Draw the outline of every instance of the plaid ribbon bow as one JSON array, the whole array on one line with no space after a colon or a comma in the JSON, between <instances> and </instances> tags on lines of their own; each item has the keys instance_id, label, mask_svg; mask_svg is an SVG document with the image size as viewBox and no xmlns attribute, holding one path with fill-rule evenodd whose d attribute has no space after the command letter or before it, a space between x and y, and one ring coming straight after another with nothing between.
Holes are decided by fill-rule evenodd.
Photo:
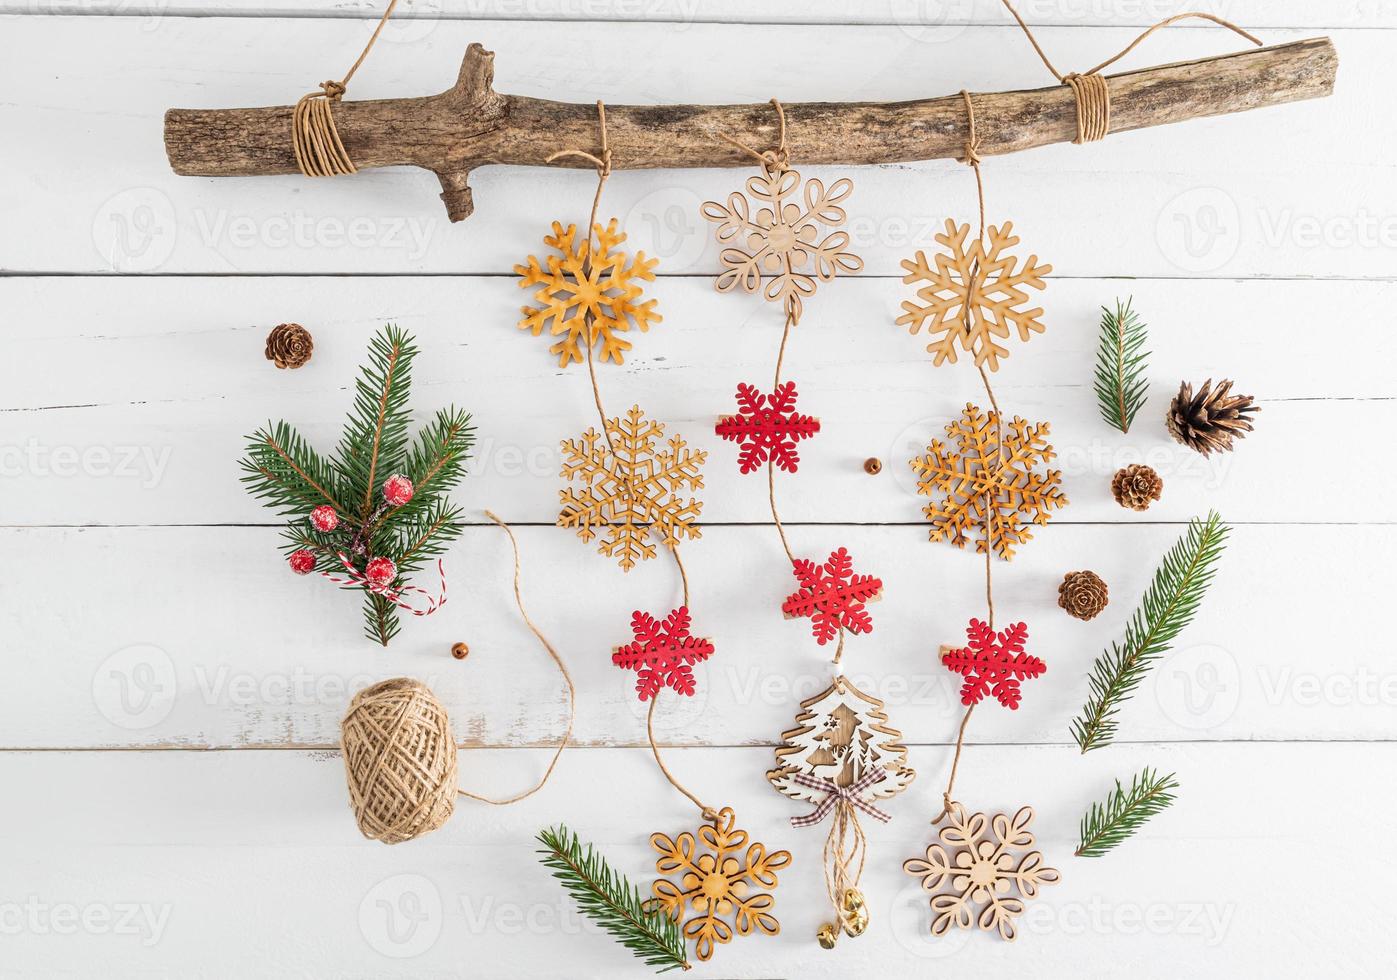
<instances>
[{"instance_id":1,"label":"plaid ribbon bow","mask_svg":"<svg viewBox=\"0 0 1397 980\"><path fill-rule=\"evenodd\" d=\"M791 818L792 827L802 828L814 825L823 820L840 801L846 801L882 822L889 822L891 816L862 798L867 790L887 778L886 770L880 766L866 772L855 782L846 787L837 785L833 780L800 772L794 774L793 781L803 787L824 791L827 795L810 814Z\"/></svg>"}]
</instances>

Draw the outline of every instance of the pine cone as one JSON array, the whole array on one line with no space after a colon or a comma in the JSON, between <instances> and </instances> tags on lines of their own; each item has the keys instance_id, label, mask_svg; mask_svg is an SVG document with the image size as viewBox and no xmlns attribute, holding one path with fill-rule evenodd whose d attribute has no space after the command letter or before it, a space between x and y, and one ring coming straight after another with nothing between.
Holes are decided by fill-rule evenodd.
<instances>
[{"instance_id":1,"label":"pine cone","mask_svg":"<svg viewBox=\"0 0 1397 980\"><path fill-rule=\"evenodd\" d=\"M1058 604L1072 616L1084 621L1089 621L1101 612L1109 601L1107 584L1092 571L1068 572L1059 588L1059 597Z\"/></svg>"},{"instance_id":2,"label":"pine cone","mask_svg":"<svg viewBox=\"0 0 1397 980\"><path fill-rule=\"evenodd\" d=\"M1139 464L1133 464L1118 471L1114 476L1111 483L1112 493L1117 503L1124 507L1138 511L1147 510L1152 502L1161 499L1163 480L1155 470L1148 466Z\"/></svg>"},{"instance_id":3,"label":"pine cone","mask_svg":"<svg viewBox=\"0 0 1397 980\"><path fill-rule=\"evenodd\" d=\"M1206 456L1215 450L1231 451L1234 437L1239 439L1253 429L1249 414L1260 410L1253 402L1252 396L1230 396L1232 380L1225 380L1214 389L1210 378L1195 396L1189 383L1182 383L1178 394L1171 404L1166 417L1166 427L1175 440Z\"/></svg>"},{"instance_id":4,"label":"pine cone","mask_svg":"<svg viewBox=\"0 0 1397 980\"><path fill-rule=\"evenodd\" d=\"M273 361L277 368L299 368L309 360L313 351L313 341L309 332L299 324L285 323L277 326L269 334L266 342L265 355L267 359Z\"/></svg>"}]
</instances>

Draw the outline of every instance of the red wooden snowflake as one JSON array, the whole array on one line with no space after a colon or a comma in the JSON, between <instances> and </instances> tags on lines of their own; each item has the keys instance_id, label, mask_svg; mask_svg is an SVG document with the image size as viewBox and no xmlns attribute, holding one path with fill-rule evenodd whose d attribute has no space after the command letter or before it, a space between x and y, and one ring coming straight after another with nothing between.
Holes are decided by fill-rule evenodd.
<instances>
[{"instance_id":1,"label":"red wooden snowflake","mask_svg":"<svg viewBox=\"0 0 1397 980\"><path fill-rule=\"evenodd\" d=\"M738 459L740 471L744 474L753 472L763 463L770 461L785 472L796 472L799 461L795 443L820 431L818 419L794 411L797 394L795 382L778 385L772 395L760 394L754 385L738 383L736 396L740 409L739 414L721 417L714 432L725 440L743 443Z\"/></svg>"},{"instance_id":2,"label":"red wooden snowflake","mask_svg":"<svg viewBox=\"0 0 1397 980\"><path fill-rule=\"evenodd\" d=\"M691 665L707 659L714 651L714 646L709 639L690 636L691 616L686 606L672 611L662 622L646 612L634 611L631 624L635 639L632 643L616 648L611 656L615 666L639 671L635 689L641 701L654 697L663 687L668 686L680 694L691 696L695 693L696 684Z\"/></svg>"},{"instance_id":3,"label":"red wooden snowflake","mask_svg":"<svg viewBox=\"0 0 1397 980\"><path fill-rule=\"evenodd\" d=\"M993 694L1000 704L1011 709L1018 709L1021 698L1020 680L1037 678L1046 671L1046 665L1040 658L1023 653L1027 632L1026 623L1017 623L998 633L977 619L972 619L967 628L968 646L946 652L942 657L943 664L950 670L967 678L961 689L962 703L968 706L978 703L988 694Z\"/></svg>"},{"instance_id":4,"label":"red wooden snowflake","mask_svg":"<svg viewBox=\"0 0 1397 980\"><path fill-rule=\"evenodd\" d=\"M872 632L873 623L864 603L878 598L882 590L882 580L870 575L852 573L852 557L841 547L821 566L807 559L796 559L792 570L802 587L786 599L781 608L788 618L809 616L812 620L812 631L819 645L823 645L836 636L841 627L855 633Z\"/></svg>"}]
</instances>

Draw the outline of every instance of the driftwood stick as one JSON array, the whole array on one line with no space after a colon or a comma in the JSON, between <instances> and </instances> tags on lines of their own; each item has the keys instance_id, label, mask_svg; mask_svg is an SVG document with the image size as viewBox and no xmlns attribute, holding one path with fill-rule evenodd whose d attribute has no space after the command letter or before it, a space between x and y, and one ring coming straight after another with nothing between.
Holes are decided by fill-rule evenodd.
<instances>
[{"instance_id":1,"label":"driftwood stick","mask_svg":"<svg viewBox=\"0 0 1397 980\"><path fill-rule=\"evenodd\" d=\"M498 94L493 89L493 53L473 43L466 52L456 85L437 96L339 103L333 111L346 150L359 169L412 164L437 173L451 221L464 219L474 209L468 179L473 168L489 165L544 166L546 157L562 148L597 149L596 106ZM1330 95L1336 77L1337 55L1330 39L1324 37L1109 76L1113 133ZM855 165L960 157L965 149L967 119L963 99L958 95L898 103L786 103L791 158L803 164ZM741 105L606 106L614 169L752 167L749 156L718 137L729 133L762 150L776 140L776 121L769 103ZM172 169L183 176L233 176L297 173L291 138L291 105L266 108L207 110L171 109L165 115L165 145ZM982 157L1072 140L1076 134L1075 100L1067 85L1031 90L973 94ZM551 166L590 167L585 161L565 156Z\"/></svg>"}]
</instances>

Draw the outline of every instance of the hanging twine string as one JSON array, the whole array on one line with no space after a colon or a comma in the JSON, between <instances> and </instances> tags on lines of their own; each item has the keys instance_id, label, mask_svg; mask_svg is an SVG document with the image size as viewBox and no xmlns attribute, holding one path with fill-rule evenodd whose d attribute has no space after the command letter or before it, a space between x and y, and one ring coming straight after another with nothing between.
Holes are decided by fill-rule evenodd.
<instances>
[{"instance_id":1,"label":"hanging twine string","mask_svg":"<svg viewBox=\"0 0 1397 980\"><path fill-rule=\"evenodd\" d=\"M604 102L598 99L597 108L601 147L599 155L579 148L564 149L546 157L548 164L565 157L576 157L592 163L597 172L597 184L587 224L587 240L583 274L590 274L592 257L600 243L593 245L597 217L601 195L613 169ZM719 820L719 811L704 803L675 777L663 761L655 736L653 724L658 698L658 694L652 696L646 722L647 737L657 765L668 782L699 809L703 820L717 824ZM604 406L595 367L593 348L596 337L591 319L586 322L586 359L592 393L606 443L612 456L616 457L616 450ZM688 576L677 545L669 546L681 578L684 608L689 606L690 596Z\"/></svg>"},{"instance_id":2,"label":"hanging twine string","mask_svg":"<svg viewBox=\"0 0 1397 980\"><path fill-rule=\"evenodd\" d=\"M505 532L509 539L513 554L513 592L520 615L526 625L535 636L556 665L564 680L568 691L568 721L566 729L544 773L535 786L523 792L504 799L494 799L458 788L458 794L474 800L493 805L502 806L523 800L541 790L552 775L560 757L572 737L575 719L575 685L566 665L554 647L527 613L522 599L521 582L521 562L518 544L512 529L493 512L486 510L485 515Z\"/></svg>"},{"instance_id":3,"label":"hanging twine string","mask_svg":"<svg viewBox=\"0 0 1397 980\"><path fill-rule=\"evenodd\" d=\"M320 89L302 96L295 105L292 118L292 142L298 168L305 177L322 177L356 173L357 169L342 142L335 123L332 105L341 101L349 83L376 43L398 0L390 0L374 31L358 57L340 81L328 80L321 83Z\"/></svg>"},{"instance_id":4,"label":"hanging twine string","mask_svg":"<svg viewBox=\"0 0 1397 980\"><path fill-rule=\"evenodd\" d=\"M1201 12L1185 12L1161 20L1141 33L1118 53L1085 72L1062 73L1057 70L1026 23L1009 0L1000 0L1014 18L1047 69L1058 81L1070 87L1075 98L1077 134L1074 143L1099 141L1108 134L1110 126L1110 96L1107 81L1100 73L1129 53L1158 30L1187 19L1202 19L1226 28L1258 46L1262 44L1261 40L1240 27L1218 16Z\"/></svg>"},{"instance_id":5,"label":"hanging twine string","mask_svg":"<svg viewBox=\"0 0 1397 980\"><path fill-rule=\"evenodd\" d=\"M979 255L983 252L986 223L986 207L978 152L979 140L972 97L968 91L962 90L967 114L967 142L963 161L972 168L976 179L979 230L977 240L977 256L970 269L972 283L977 282L979 275ZM948 815L955 802L952 794L963 750L965 733L975 705L966 708L959 726L951 770L943 797L943 809L931 822L937 824ZM985 595L987 610L987 625L993 631L995 622L993 590L992 550L989 546L991 506L986 501L984 523ZM982 365L976 365L995 418L997 453L1002 457L1004 453L1002 415L987 374ZM963 309L965 329L968 335L972 327L971 303L965 303Z\"/></svg>"}]
</instances>

